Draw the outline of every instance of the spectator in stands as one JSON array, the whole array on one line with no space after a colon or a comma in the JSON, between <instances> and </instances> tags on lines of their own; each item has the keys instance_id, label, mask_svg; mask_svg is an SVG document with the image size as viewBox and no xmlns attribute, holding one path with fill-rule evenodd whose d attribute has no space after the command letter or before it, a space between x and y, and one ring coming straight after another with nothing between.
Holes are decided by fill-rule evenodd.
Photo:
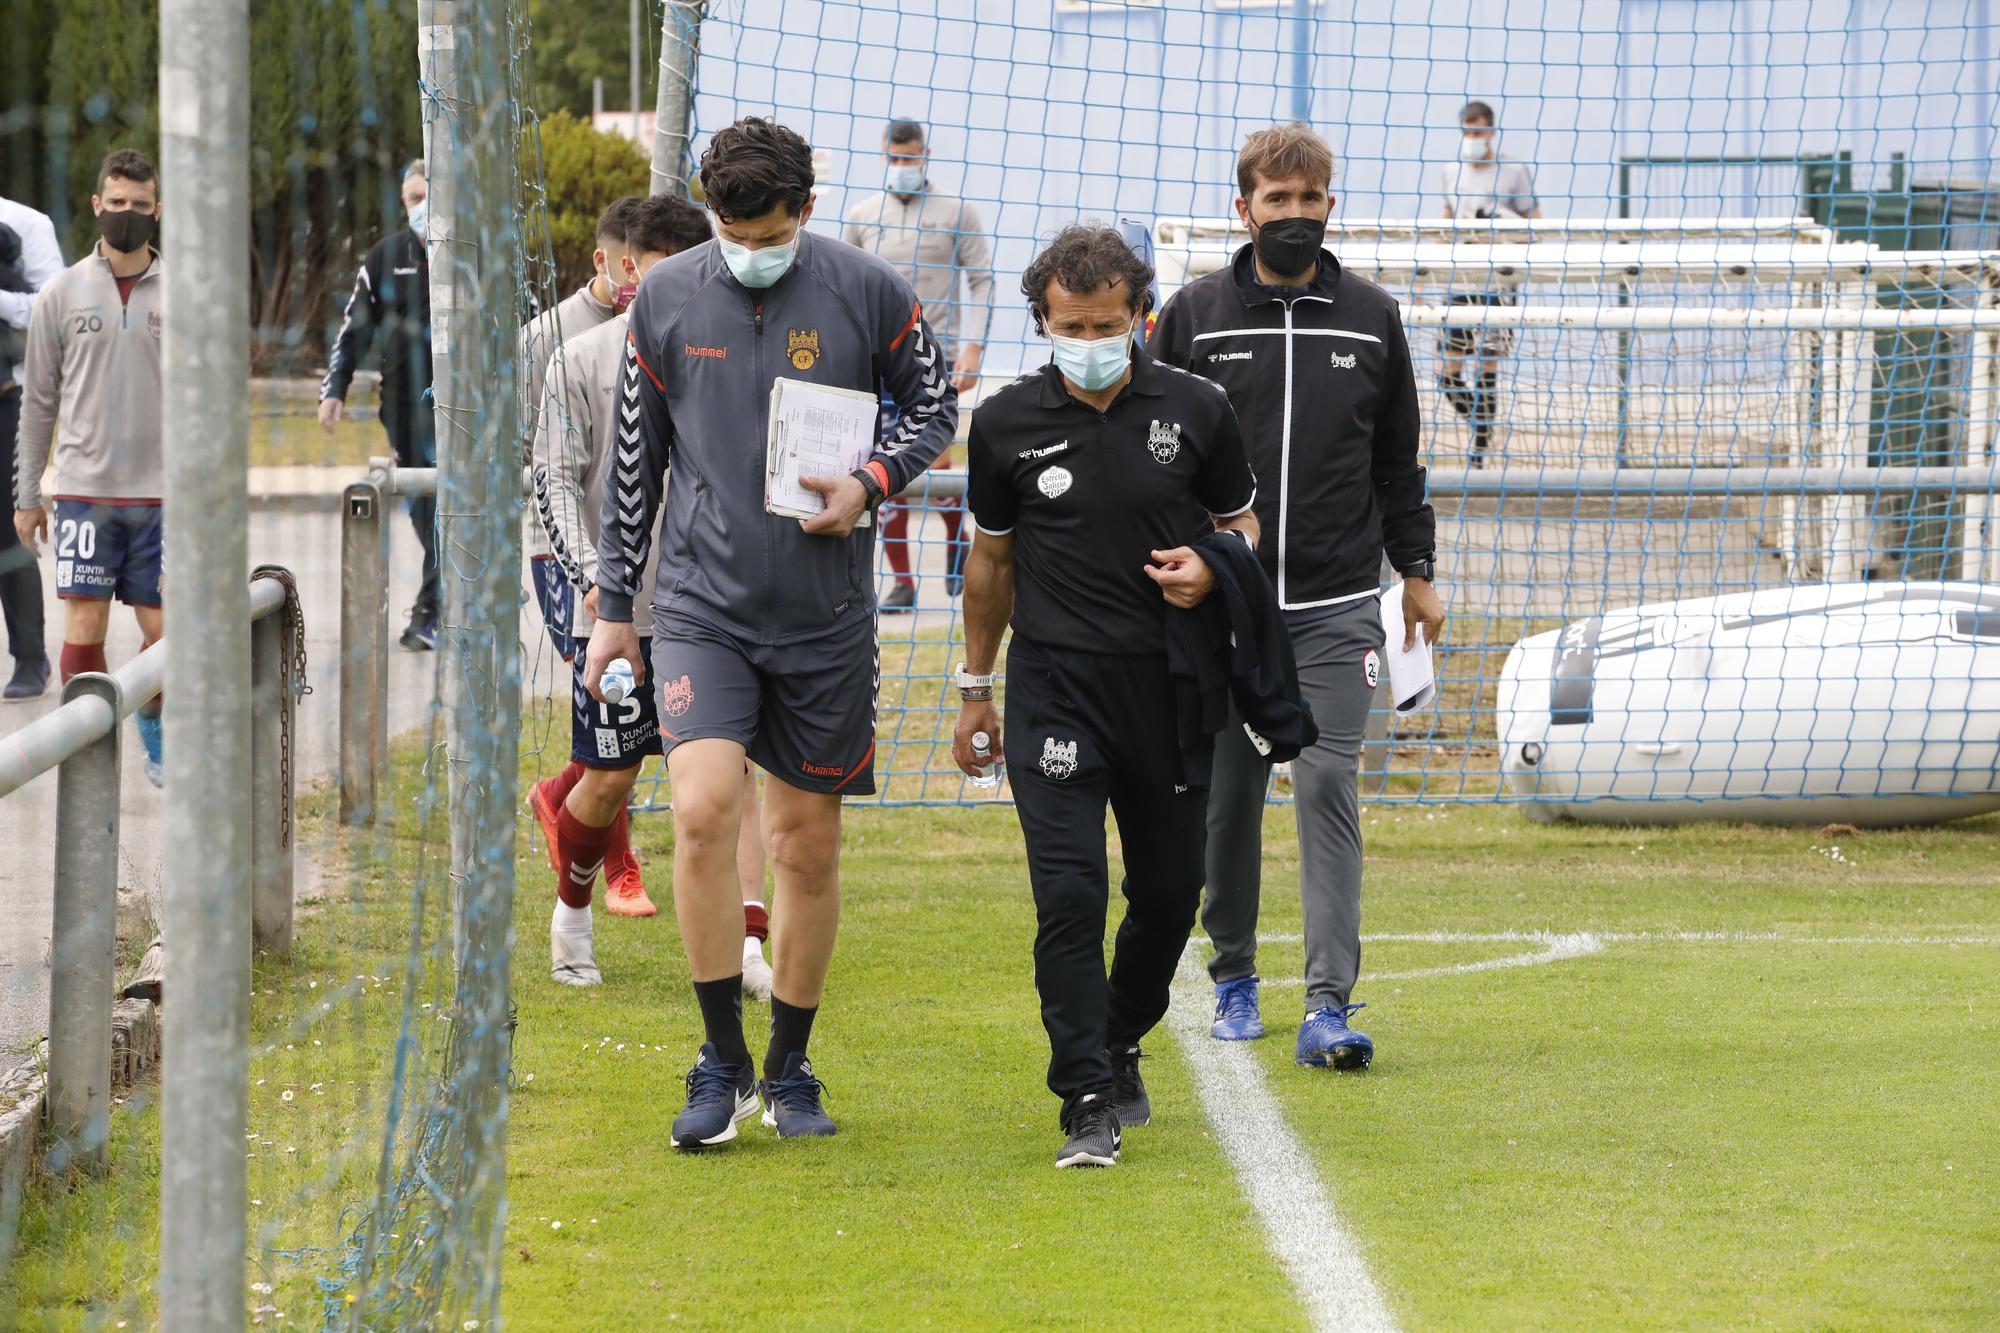
<instances>
[{"instance_id":1,"label":"spectator in stands","mask_svg":"<svg viewBox=\"0 0 2000 1333\"><path fill-rule=\"evenodd\" d=\"M1446 219L1540 218L1531 167L1499 154L1495 111L1490 104L1477 100L1466 102L1460 114L1459 160L1442 167L1440 179ZM1482 467L1489 448L1496 414L1498 364L1510 351L1514 340L1510 329L1450 328L1443 336L1444 365L1438 382L1452 408L1472 425L1471 467ZM1492 292L1450 294L1451 305L1512 305L1511 298ZM1466 361L1473 361L1474 381L1468 386L1465 376Z\"/></svg>"},{"instance_id":2,"label":"spectator in stands","mask_svg":"<svg viewBox=\"0 0 2000 1333\"><path fill-rule=\"evenodd\" d=\"M318 418L329 434L345 415L345 399L358 366L379 340L381 347L380 418L399 466L435 467L436 457L433 409L429 394L432 380L427 244L427 182L421 160L406 169L400 193L408 224L381 238L366 254L357 274L321 387ZM422 583L399 643L408 651L428 651L435 647L439 601L439 573L435 496L410 496L408 510L423 551Z\"/></svg>"},{"instance_id":3,"label":"spectator in stands","mask_svg":"<svg viewBox=\"0 0 2000 1333\"><path fill-rule=\"evenodd\" d=\"M611 321L627 307L637 290L638 268L626 245L634 214L644 201L634 195L617 199L602 212L596 227L592 279L551 309L532 317L519 333L518 355L525 381L522 420L530 466L537 427L546 412L563 408L561 384L548 385L545 372L557 349L565 342ZM576 633L571 584L556 561L547 532L538 515L531 513L527 519L527 552L532 586L549 637L563 661L571 660L573 639L588 635Z\"/></svg>"},{"instance_id":4,"label":"spectator in stands","mask_svg":"<svg viewBox=\"0 0 2000 1333\"><path fill-rule=\"evenodd\" d=\"M34 553L51 531L41 483L53 447L56 469L54 526L57 593L65 601L65 632L60 664L63 679L108 669L104 647L113 596L132 606L147 647L162 636L160 584L162 549L161 342L164 310L162 264L154 241L161 212L158 173L153 161L134 149L115 149L103 159L92 204L102 237L89 254L51 281L35 300L28 330L25 385L16 455L14 528ZM144 771L155 786L163 784L160 702L142 705L135 720L145 751Z\"/></svg>"},{"instance_id":5,"label":"spectator in stands","mask_svg":"<svg viewBox=\"0 0 2000 1333\"><path fill-rule=\"evenodd\" d=\"M35 294L50 283L64 267L53 224L46 214L0 196L0 445L5 451L5 485L10 488L10 512L15 443L21 408L26 340ZM14 659L14 671L3 692L6 699L34 698L45 692L51 669L46 649L42 583L35 555L21 544L11 522L0 526L0 605L4 610L9 650Z\"/></svg>"},{"instance_id":6,"label":"spectator in stands","mask_svg":"<svg viewBox=\"0 0 2000 1333\"><path fill-rule=\"evenodd\" d=\"M935 190L928 176L929 155L924 127L913 120L895 120L886 128L883 141L884 189L849 210L843 236L851 244L887 258L912 283L941 344L956 390L967 394L978 381L991 305L991 239L972 204ZM897 584L880 602L882 612L908 611L915 606L915 589L909 540L910 508L892 503L882 508L880 542ZM963 500L955 496L934 502L945 525L947 545L946 590L956 597L962 588L966 544L960 540ZM898 414L885 395L882 427L885 435L897 428Z\"/></svg>"}]
</instances>

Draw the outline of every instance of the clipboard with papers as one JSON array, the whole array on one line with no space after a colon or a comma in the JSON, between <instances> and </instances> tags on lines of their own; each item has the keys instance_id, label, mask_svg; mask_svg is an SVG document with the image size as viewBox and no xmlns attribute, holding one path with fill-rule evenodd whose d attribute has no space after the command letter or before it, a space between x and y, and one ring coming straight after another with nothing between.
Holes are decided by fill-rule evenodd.
<instances>
[{"instance_id":1,"label":"clipboard with papers","mask_svg":"<svg viewBox=\"0 0 2000 1333\"><path fill-rule=\"evenodd\" d=\"M865 464L877 446L880 405L874 393L779 377L773 383L767 427L765 509L772 515L801 519L813 518L825 509L824 498L801 485L803 477L844 477ZM873 515L864 511L858 526L870 526Z\"/></svg>"}]
</instances>

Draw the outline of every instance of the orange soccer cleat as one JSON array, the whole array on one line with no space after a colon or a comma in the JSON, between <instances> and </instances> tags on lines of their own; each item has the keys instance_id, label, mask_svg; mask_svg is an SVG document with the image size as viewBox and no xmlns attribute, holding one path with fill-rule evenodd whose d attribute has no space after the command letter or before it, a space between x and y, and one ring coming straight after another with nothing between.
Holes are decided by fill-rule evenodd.
<instances>
[{"instance_id":1,"label":"orange soccer cleat","mask_svg":"<svg viewBox=\"0 0 2000 1333\"><path fill-rule=\"evenodd\" d=\"M552 870L559 876L564 872L558 821L562 803L553 793L562 779L559 775L539 781L529 790L529 804L544 834L545 846Z\"/></svg>"},{"instance_id":2,"label":"orange soccer cleat","mask_svg":"<svg viewBox=\"0 0 2000 1333\"><path fill-rule=\"evenodd\" d=\"M657 909L644 888L639 864L630 844L629 815L621 810L614 826L604 865L606 885L605 909L613 915L629 917L650 917L656 914Z\"/></svg>"}]
</instances>

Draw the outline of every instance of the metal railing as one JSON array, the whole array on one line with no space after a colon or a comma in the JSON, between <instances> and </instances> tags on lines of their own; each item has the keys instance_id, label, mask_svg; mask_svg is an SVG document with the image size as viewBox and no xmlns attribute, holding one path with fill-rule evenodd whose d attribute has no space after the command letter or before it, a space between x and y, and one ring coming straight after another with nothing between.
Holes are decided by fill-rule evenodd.
<instances>
[{"instance_id":1,"label":"metal railing","mask_svg":"<svg viewBox=\"0 0 2000 1333\"><path fill-rule=\"evenodd\" d=\"M47 1129L55 1149L50 1160L101 1171L105 1165L109 1126L121 791L122 721L160 695L165 684L166 650L162 639L113 673L80 673L65 684L61 706L0 741L0 799L54 768L57 773L53 915L47 1068ZM294 869L292 838L294 714L304 682L298 671L303 630L288 571L262 566L251 583L251 770L244 776L251 804L251 936L255 949L288 951L293 933Z\"/></svg>"}]
</instances>

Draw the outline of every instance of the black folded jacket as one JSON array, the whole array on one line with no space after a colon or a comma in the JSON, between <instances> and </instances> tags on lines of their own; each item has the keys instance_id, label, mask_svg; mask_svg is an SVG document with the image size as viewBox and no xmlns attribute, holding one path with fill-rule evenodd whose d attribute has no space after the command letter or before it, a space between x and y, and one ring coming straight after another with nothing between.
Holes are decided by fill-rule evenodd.
<instances>
[{"instance_id":1,"label":"black folded jacket","mask_svg":"<svg viewBox=\"0 0 2000 1333\"><path fill-rule=\"evenodd\" d=\"M1165 621L1168 669L1175 686L1180 744L1189 785L1207 786L1215 735L1227 724L1232 701L1254 745L1269 763L1287 762L1318 740L1318 728L1300 692L1290 633L1270 583L1250 546L1234 533L1214 532L1194 545L1216 577L1215 589L1194 609L1170 609Z\"/></svg>"}]
</instances>

